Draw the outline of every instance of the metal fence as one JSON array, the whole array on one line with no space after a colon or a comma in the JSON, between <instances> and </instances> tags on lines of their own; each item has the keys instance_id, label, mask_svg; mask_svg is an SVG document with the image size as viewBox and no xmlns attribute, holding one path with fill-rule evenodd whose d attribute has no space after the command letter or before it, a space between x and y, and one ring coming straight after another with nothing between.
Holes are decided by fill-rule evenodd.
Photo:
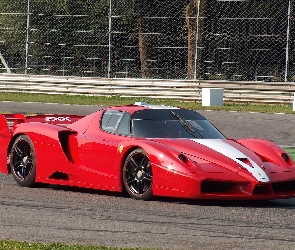
<instances>
[{"instance_id":1,"label":"metal fence","mask_svg":"<svg viewBox=\"0 0 295 250\"><path fill-rule=\"evenodd\" d=\"M290 0L122 0L28 0L16 1L0 0L0 73L4 72L67 76L78 76L122 78L185 79L263 81L294 81L295 71L295 26L293 13L294 3Z\"/></svg>"}]
</instances>

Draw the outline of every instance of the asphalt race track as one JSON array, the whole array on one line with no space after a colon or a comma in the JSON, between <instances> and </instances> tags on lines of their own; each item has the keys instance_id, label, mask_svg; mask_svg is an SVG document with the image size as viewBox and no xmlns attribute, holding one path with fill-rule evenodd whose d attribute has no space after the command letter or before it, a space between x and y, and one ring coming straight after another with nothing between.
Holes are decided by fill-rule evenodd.
<instances>
[{"instance_id":1,"label":"asphalt race track","mask_svg":"<svg viewBox=\"0 0 295 250\"><path fill-rule=\"evenodd\" d=\"M117 246L115 247L147 247L167 249L295 249L295 199L259 202L217 201L197 201L160 198L152 201L137 201L121 194L84 189L54 186L39 188L22 188L16 185L11 176L0 175L0 239L8 239L33 242L61 242L75 244ZM276 114L244 113L209 111L201 111L205 116L228 137L236 138L247 137L259 137L271 140L281 145L295 146L294 115ZM38 113L87 114L99 109L99 107L48 104L16 103L2 102L0 106L0 111ZM55 156L48 153L48 161Z\"/></svg>"}]
</instances>

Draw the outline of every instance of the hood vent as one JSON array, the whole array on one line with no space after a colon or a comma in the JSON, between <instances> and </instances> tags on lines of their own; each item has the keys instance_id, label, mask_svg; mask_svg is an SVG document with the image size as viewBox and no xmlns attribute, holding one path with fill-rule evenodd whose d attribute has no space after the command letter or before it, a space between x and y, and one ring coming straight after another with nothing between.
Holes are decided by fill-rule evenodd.
<instances>
[{"instance_id":1,"label":"hood vent","mask_svg":"<svg viewBox=\"0 0 295 250\"><path fill-rule=\"evenodd\" d=\"M235 158L238 160L244 163L253 168L252 164L251 163L248 158Z\"/></svg>"}]
</instances>

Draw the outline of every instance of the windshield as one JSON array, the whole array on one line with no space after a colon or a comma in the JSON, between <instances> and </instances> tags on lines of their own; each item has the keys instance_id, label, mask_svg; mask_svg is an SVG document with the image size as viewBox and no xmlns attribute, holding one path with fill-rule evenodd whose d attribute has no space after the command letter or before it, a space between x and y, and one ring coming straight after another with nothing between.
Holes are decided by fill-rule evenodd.
<instances>
[{"instance_id":1,"label":"windshield","mask_svg":"<svg viewBox=\"0 0 295 250\"><path fill-rule=\"evenodd\" d=\"M200 138L207 139L224 139L225 137L208 121L204 119L200 120L185 120L185 124L182 119L174 120L157 120L137 119L132 120L133 135L134 137L145 138L195 138L202 139Z\"/></svg>"}]
</instances>

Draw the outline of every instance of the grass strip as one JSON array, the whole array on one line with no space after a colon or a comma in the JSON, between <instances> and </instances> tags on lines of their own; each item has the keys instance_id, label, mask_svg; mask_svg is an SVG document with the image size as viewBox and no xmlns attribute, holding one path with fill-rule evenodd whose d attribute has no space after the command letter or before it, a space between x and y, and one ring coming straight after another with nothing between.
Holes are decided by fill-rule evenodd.
<instances>
[{"instance_id":1,"label":"grass strip","mask_svg":"<svg viewBox=\"0 0 295 250\"><path fill-rule=\"evenodd\" d=\"M135 102L146 102L151 104L173 106L186 108L190 109L201 110L213 110L226 111L249 112L274 113L282 113L295 114L295 113L292 109L292 104L262 104L240 103L226 103L222 106L203 107L201 102L193 101L181 101L169 99L152 99L141 97L128 98L117 96L95 96L75 95L53 94L38 94L16 93L8 93L0 92L0 101L32 102L51 103L75 104L78 105L101 105L112 106L119 105L132 104Z\"/></svg>"},{"instance_id":2,"label":"grass strip","mask_svg":"<svg viewBox=\"0 0 295 250\"><path fill-rule=\"evenodd\" d=\"M99 246L90 246L74 245L70 245L58 243L47 244L39 243L35 243L21 242L9 240L0 240L0 249L3 250L152 250L150 249L144 248L146 249L140 248L118 248Z\"/></svg>"}]
</instances>

